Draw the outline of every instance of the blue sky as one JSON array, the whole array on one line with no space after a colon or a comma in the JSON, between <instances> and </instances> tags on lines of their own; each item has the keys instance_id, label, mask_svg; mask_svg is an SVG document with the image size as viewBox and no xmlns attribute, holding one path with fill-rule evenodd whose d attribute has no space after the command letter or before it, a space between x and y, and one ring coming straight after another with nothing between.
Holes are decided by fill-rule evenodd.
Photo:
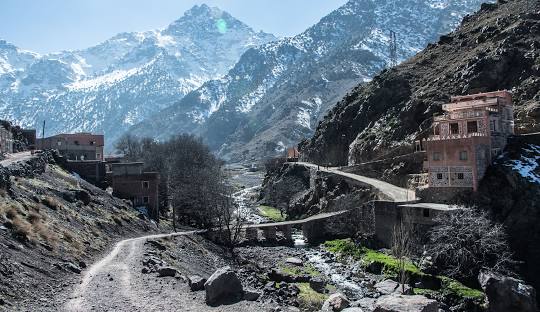
<instances>
[{"instance_id":1,"label":"blue sky","mask_svg":"<svg viewBox=\"0 0 540 312\"><path fill-rule=\"evenodd\" d=\"M0 0L0 38L13 43L21 48L41 53L53 52L62 50L83 48L97 44L120 32L141 31L162 28L182 16L184 12L196 4L206 3L211 6L216 6L230 13L256 30L262 30L273 33L278 36L290 36L301 32L327 14L342 5L347 0Z\"/></svg>"}]
</instances>

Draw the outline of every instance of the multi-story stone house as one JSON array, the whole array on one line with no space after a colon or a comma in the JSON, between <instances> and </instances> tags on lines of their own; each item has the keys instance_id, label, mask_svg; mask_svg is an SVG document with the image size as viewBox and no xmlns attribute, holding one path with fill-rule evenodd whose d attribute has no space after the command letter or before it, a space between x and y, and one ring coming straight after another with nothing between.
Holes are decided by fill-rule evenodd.
<instances>
[{"instance_id":1,"label":"multi-story stone house","mask_svg":"<svg viewBox=\"0 0 540 312\"><path fill-rule=\"evenodd\" d=\"M471 188L476 191L479 182L485 174L487 168L498 154L506 147L508 137L514 134L513 106L511 93L507 91L497 91L472 95L452 97L450 103L443 105L444 114L440 116L435 116L432 127L432 133L426 140L425 145L427 156L427 160L424 165L428 173L428 184L430 188Z\"/></svg>"}]
</instances>

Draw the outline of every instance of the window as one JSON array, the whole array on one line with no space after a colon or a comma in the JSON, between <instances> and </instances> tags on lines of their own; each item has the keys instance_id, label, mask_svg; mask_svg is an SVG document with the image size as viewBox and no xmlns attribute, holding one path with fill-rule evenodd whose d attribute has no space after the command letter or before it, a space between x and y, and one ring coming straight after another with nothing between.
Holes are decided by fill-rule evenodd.
<instances>
[{"instance_id":1,"label":"window","mask_svg":"<svg viewBox=\"0 0 540 312\"><path fill-rule=\"evenodd\" d=\"M451 123L450 126L450 133L453 134L459 134L459 124L457 123Z\"/></svg>"},{"instance_id":2,"label":"window","mask_svg":"<svg viewBox=\"0 0 540 312\"><path fill-rule=\"evenodd\" d=\"M436 124L434 127L434 135L440 135L440 124Z\"/></svg>"},{"instance_id":3,"label":"window","mask_svg":"<svg viewBox=\"0 0 540 312\"><path fill-rule=\"evenodd\" d=\"M99 160L101 160L101 154L99 153L96 154L96 159Z\"/></svg>"},{"instance_id":4,"label":"window","mask_svg":"<svg viewBox=\"0 0 540 312\"><path fill-rule=\"evenodd\" d=\"M143 198L143 202L144 204L148 204L149 202L149 197L148 196L144 196Z\"/></svg>"},{"instance_id":5,"label":"window","mask_svg":"<svg viewBox=\"0 0 540 312\"><path fill-rule=\"evenodd\" d=\"M61 141L57 141L57 145L60 146L62 145L62 142Z\"/></svg>"},{"instance_id":6,"label":"window","mask_svg":"<svg viewBox=\"0 0 540 312\"><path fill-rule=\"evenodd\" d=\"M496 122L496 120L490 120L490 130L493 132L497 131Z\"/></svg>"},{"instance_id":7,"label":"window","mask_svg":"<svg viewBox=\"0 0 540 312\"><path fill-rule=\"evenodd\" d=\"M75 145L79 145L79 141L75 140L74 143Z\"/></svg>"},{"instance_id":8,"label":"window","mask_svg":"<svg viewBox=\"0 0 540 312\"><path fill-rule=\"evenodd\" d=\"M459 156L459 160L463 161L468 160L468 152L466 151L460 151Z\"/></svg>"},{"instance_id":9,"label":"window","mask_svg":"<svg viewBox=\"0 0 540 312\"><path fill-rule=\"evenodd\" d=\"M443 174L441 173L437 173L437 178L438 180L442 180L443 178Z\"/></svg>"},{"instance_id":10,"label":"window","mask_svg":"<svg viewBox=\"0 0 540 312\"><path fill-rule=\"evenodd\" d=\"M467 133L477 133L478 131L478 122L476 121L470 121L468 122L467 123Z\"/></svg>"},{"instance_id":11,"label":"window","mask_svg":"<svg viewBox=\"0 0 540 312\"><path fill-rule=\"evenodd\" d=\"M458 173L457 175L457 179L462 180L464 179L464 173Z\"/></svg>"},{"instance_id":12,"label":"window","mask_svg":"<svg viewBox=\"0 0 540 312\"><path fill-rule=\"evenodd\" d=\"M425 208L423 210L423 216L427 218L430 217L430 213L429 209Z\"/></svg>"},{"instance_id":13,"label":"window","mask_svg":"<svg viewBox=\"0 0 540 312\"><path fill-rule=\"evenodd\" d=\"M442 156L440 152L434 152L433 155L433 160L436 161L440 161L442 158Z\"/></svg>"},{"instance_id":14,"label":"window","mask_svg":"<svg viewBox=\"0 0 540 312\"><path fill-rule=\"evenodd\" d=\"M149 189L149 182L147 181L143 181L142 184L143 184L143 188L145 189Z\"/></svg>"},{"instance_id":15,"label":"window","mask_svg":"<svg viewBox=\"0 0 540 312\"><path fill-rule=\"evenodd\" d=\"M95 141L90 141L89 144L91 145L95 145Z\"/></svg>"}]
</instances>

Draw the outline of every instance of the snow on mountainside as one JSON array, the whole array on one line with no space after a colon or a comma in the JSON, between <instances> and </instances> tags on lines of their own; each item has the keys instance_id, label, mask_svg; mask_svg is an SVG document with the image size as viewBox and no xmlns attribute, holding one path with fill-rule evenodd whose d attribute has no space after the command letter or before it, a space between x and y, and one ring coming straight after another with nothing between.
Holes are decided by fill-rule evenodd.
<instances>
[{"instance_id":1,"label":"snow on mountainside","mask_svg":"<svg viewBox=\"0 0 540 312\"><path fill-rule=\"evenodd\" d=\"M186 12L183 17L163 29L137 33L122 33L96 46L84 50L59 52L41 56L37 54L21 50L4 41L0 41L0 112L3 118L16 121L26 126L33 127L47 120L46 134L61 132L86 131L101 132L105 134L109 145L130 126L167 107L207 81L223 76L249 48L275 40L273 35L255 31L226 12L200 4Z\"/></svg>"},{"instance_id":2,"label":"snow on mountainside","mask_svg":"<svg viewBox=\"0 0 540 312\"><path fill-rule=\"evenodd\" d=\"M430 42L437 40L439 36L453 30L465 15L478 9L483 0L409 0L405 1L385 0L350 0L348 3L326 16L318 23L299 35L263 45L246 51L235 66L222 78L206 82L203 86L187 95L180 101L132 128L132 132L137 135L164 138L179 132L191 132L202 136L210 146L226 158L236 160L259 158L279 154L287 147L312 134L316 125L325 113L354 86L360 82L367 82L389 63L389 31L396 31L398 38L398 51L400 62L422 50Z\"/></svg>"}]
</instances>

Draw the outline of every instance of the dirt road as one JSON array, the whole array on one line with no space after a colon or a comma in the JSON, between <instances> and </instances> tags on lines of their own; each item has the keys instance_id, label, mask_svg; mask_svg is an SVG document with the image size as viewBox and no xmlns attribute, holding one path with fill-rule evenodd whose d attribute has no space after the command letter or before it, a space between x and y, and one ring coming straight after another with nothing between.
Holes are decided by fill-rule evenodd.
<instances>
[{"instance_id":1,"label":"dirt road","mask_svg":"<svg viewBox=\"0 0 540 312\"><path fill-rule=\"evenodd\" d=\"M155 275L141 273L143 255L145 251L144 244L147 240L175 236L184 236L196 234L192 231L165 235L154 235L124 240L118 243L111 252L84 272L80 283L75 288L63 308L64 311L76 312L93 311L114 311L118 312L131 311L157 311L161 312L174 311L236 311L257 311L256 303L241 302L235 305L216 307L208 307L204 302L204 292L191 292L188 286L182 279L170 277L160 278Z\"/></svg>"}]
</instances>

